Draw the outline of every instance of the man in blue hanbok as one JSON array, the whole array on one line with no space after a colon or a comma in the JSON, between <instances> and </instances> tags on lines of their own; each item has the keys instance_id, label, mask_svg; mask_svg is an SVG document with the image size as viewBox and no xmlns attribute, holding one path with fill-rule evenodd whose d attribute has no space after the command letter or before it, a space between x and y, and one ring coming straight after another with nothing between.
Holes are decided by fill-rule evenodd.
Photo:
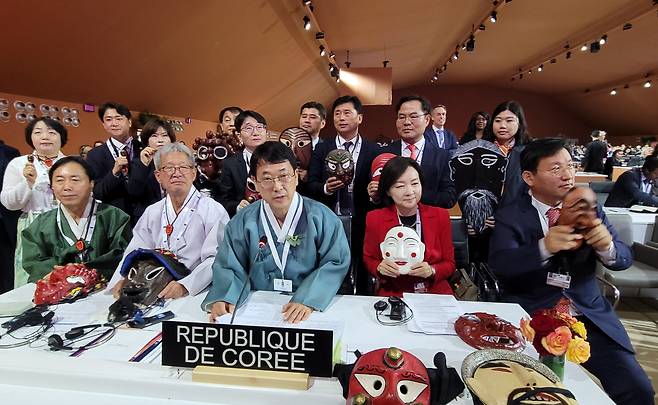
<instances>
[{"instance_id":1,"label":"man in blue hanbok","mask_svg":"<svg viewBox=\"0 0 658 405\"><path fill-rule=\"evenodd\" d=\"M280 142L267 142L254 149L250 165L250 174L262 199L239 211L226 227L224 238L212 267L213 275L212 286L202 306L210 315L211 322L218 316L232 312L247 296L249 290L273 290L291 294L291 301L282 307L283 320L296 323L307 319L313 310L321 311L326 309L342 283L350 264L350 250L341 222L335 214L323 204L301 196L295 191L297 186L296 159L292 151Z\"/></svg>"}]
</instances>

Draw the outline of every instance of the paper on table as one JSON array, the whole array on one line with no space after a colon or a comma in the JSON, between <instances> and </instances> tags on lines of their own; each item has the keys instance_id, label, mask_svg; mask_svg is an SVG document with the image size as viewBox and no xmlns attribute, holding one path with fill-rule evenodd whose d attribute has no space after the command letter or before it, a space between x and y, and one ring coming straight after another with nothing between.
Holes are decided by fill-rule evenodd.
<instances>
[{"instance_id":1,"label":"paper on table","mask_svg":"<svg viewBox=\"0 0 658 405\"><path fill-rule=\"evenodd\" d=\"M458 317L462 315L464 311L459 303L452 295L430 294L418 294L404 293L404 299L407 304L413 310L415 323L407 323L408 329L412 332L421 332L427 334L432 334L455 335L454 323Z\"/></svg>"},{"instance_id":2,"label":"paper on table","mask_svg":"<svg viewBox=\"0 0 658 405\"><path fill-rule=\"evenodd\" d=\"M97 348L90 349L83 352L80 357L113 360L127 361L136 353L148 342L154 338L161 331L155 330L150 330L126 328L120 328L111 339Z\"/></svg>"}]
</instances>

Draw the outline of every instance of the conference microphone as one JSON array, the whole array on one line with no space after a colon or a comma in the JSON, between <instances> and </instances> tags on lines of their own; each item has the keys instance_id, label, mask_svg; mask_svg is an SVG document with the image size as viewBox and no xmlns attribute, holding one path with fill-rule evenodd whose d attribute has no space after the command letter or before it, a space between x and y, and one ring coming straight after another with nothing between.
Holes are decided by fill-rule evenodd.
<instances>
[{"instance_id":1,"label":"conference microphone","mask_svg":"<svg viewBox=\"0 0 658 405\"><path fill-rule=\"evenodd\" d=\"M249 283L249 273L247 272L247 278L242 288L240 293L230 320L230 325L234 324L234 320L237 312L238 306L246 290L246 288ZM258 246L258 252L254 261L258 260L264 248L267 244L267 236L262 236L259 241Z\"/></svg>"},{"instance_id":2,"label":"conference microphone","mask_svg":"<svg viewBox=\"0 0 658 405\"><path fill-rule=\"evenodd\" d=\"M47 312L45 315L38 311L31 309L3 324L2 326L8 330L4 334L0 335L0 338L5 335L13 332L23 327L29 326L46 325L50 324L53 318L55 313L52 311Z\"/></svg>"}]
</instances>

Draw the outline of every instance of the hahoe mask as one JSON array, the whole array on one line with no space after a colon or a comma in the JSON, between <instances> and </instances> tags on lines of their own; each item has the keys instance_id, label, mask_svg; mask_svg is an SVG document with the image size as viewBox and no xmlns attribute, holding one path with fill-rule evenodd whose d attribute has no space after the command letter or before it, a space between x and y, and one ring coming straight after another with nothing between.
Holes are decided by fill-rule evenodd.
<instances>
[{"instance_id":1,"label":"hahoe mask","mask_svg":"<svg viewBox=\"0 0 658 405\"><path fill-rule=\"evenodd\" d=\"M355 167L352 155L349 151L342 149L335 149L328 153L325 159L325 163L328 174L328 177L335 177L343 182L343 184L347 185L351 184L354 176L354 167Z\"/></svg>"},{"instance_id":2,"label":"hahoe mask","mask_svg":"<svg viewBox=\"0 0 658 405\"><path fill-rule=\"evenodd\" d=\"M437 368L428 368L413 354L395 347L391 347L386 349L382 348L361 355L357 350L357 361L353 364L337 364L334 369L334 373L343 387L343 395L346 399L346 404L391 405L415 404L422 405L436 405L448 403L463 391L464 387L455 369L446 367L445 357L444 353L437 353L434 357L434 363Z\"/></svg>"},{"instance_id":3,"label":"hahoe mask","mask_svg":"<svg viewBox=\"0 0 658 405\"><path fill-rule=\"evenodd\" d=\"M376 157L373 161L371 165L371 181L379 181L383 168L387 162L397 155L390 153L382 153Z\"/></svg>"},{"instance_id":4,"label":"hahoe mask","mask_svg":"<svg viewBox=\"0 0 658 405\"><path fill-rule=\"evenodd\" d=\"M312 140L310 135L304 129L297 127L293 127L283 130L279 136L278 140L290 148L293 152L298 162L298 167L303 170L308 170L310 163L313 150L312 147Z\"/></svg>"},{"instance_id":5,"label":"hahoe mask","mask_svg":"<svg viewBox=\"0 0 658 405\"><path fill-rule=\"evenodd\" d=\"M261 194L257 191L255 182L254 181L251 177L248 177L246 182L245 193L245 200L246 200L250 203L252 203L262 198Z\"/></svg>"},{"instance_id":6,"label":"hahoe mask","mask_svg":"<svg viewBox=\"0 0 658 405\"><path fill-rule=\"evenodd\" d=\"M395 226L389 230L380 245L381 254L383 259L387 259L396 263L399 269L400 274L407 274L413 265L424 261L425 246L418 234L415 230L404 226Z\"/></svg>"},{"instance_id":7,"label":"hahoe mask","mask_svg":"<svg viewBox=\"0 0 658 405\"><path fill-rule=\"evenodd\" d=\"M567 194L563 200L557 225L568 225L574 227L575 231L584 235L590 229L594 226L594 222L597 218L597 205L596 194L588 187L573 187ZM583 244L583 239L577 240L577 246L571 250L577 249Z\"/></svg>"}]
</instances>

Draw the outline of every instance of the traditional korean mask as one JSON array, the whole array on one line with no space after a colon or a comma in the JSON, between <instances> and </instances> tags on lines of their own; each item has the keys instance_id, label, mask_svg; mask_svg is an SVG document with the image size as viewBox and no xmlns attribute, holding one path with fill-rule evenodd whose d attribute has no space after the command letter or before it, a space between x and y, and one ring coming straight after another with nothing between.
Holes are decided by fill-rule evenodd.
<instances>
[{"instance_id":1,"label":"traditional korean mask","mask_svg":"<svg viewBox=\"0 0 658 405\"><path fill-rule=\"evenodd\" d=\"M335 149L328 153L325 159L325 163L329 178L330 177L335 177L343 182L343 184L347 185L351 183L354 176L354 162L351 154L349 151L342 149Z\"/></svg>"},{"instance_id":2,"label":"traditional korean mask","mask_svg":"<svg viewBox=\"0 0 658 405\"><path fill-rule=\"evenodd\" d=\"M413 404L424 405L446 404L457 396L465 388L455 369L447 369L444 353L438 353L433 360L438 369L433 368L427 369L419 359L410 353L394 347L378 349L359 356L354 365L336 365L334 372L343 387L343 394L346 399L346 404L391 405Z\"/></svg>"},{"instance_id":3,"label":"traditional korean mask","mask_svg":"<svg viewBox=\"0 0 658 405\"><path fill-rule=\"evenodd\" d=\"M588 187L573 187L567 194L563 200L557 225L569 225L574 227L575 231L584 235L588 230L592 228L597 217L597 202L595 193ZM577 246L573 250L577 249L583 244L583 238L577 241Z\"/></svg>"},{"instance_id":4,"label":"traditional korean mask","mask_svg":"<svg viewBox=\"0 0 658 405\"><path fill-rule=\"evenodd\" d=\"M312 141L311 137L304 129L297 127L293 127L283 130L279 136L278 140L290 148L293 152L298 162L298 167L303 170L308 170L310 163L313 149L312 148Z\"/></svg>"},{"instance_id":5,"label":"traditional korean mask","mask_svg":"<svg viewBox=\"0 0 658 405\"><path fill-rule=\"evenodd\" d=\"M404 226L395 226L388 231L383 242L379 245L382 254L382 258L395 262L398 266L400 274L407 274L414 264L420 263L424 260L425 248L424 244L415 230Z\"/></svg>"},{"instance_id":6,"label":"traditional korean mask","mask_svg":"<svg viewBox=\"0 0 658 405\"><path fill-rule=\"evenodd\" d=\"M455 324L455 330L457 334L464 342L477 349L495 348L516 351L521 351L525 349L526 341L519 328L495 315L481 312L467 313L458 318Z\"/></svg>"},{"instance_id":7,"label":"traditional korean mask","mask_svg":"<svg viewBox=\"0 0 658 405\"><path fill-rule=\"evenodd\" d=\"M236 135L222 134L216 134L209 130L206 133L205 138L197 137L194 141L192 146L195 152L196 160L201 174L206 178L212 180L216 179L221 172L223 165L223 160L237 151L240 146L240 141Z\"/></svg>"},{"instance_id":8,"label":"traditional korean mask","mask_svg":"<svg viewBox=\"0 0 658 405\"><path fill-rule=\"evenodd\" d=\"M35 306L43 304L54 305L66 300L72 300L84 297L91 292L104 287L106 281L99 276L96 270L87 268L84 264L76 263L71 263L64 266L54 266L53 270L50 274L47 280L43 279L37 281L34 297Z\"/></svg>"},{"instance_id":9,"label":"traditional korean mask","mask_svg":"<svg viewBox=\"0 0 658 405\"><path fill-rule=\"evenodd\" d=\"M504 350L498 350L493 349L475 352L466 357L462 366L462 374L468 387L477 399L475 403L491 404L548 405L577 405L578 403L572 393L563 388L556 376L544 365L525 355ZM476 365L471 365L473 359L479 359Z\"/></svg>"},{"instance_id":10,"label":"traditional korean mask","mask_svg":"<svg viewBox=\"0 0 658 405\"><path fill-rule=\"evenodd\" d=\"M254 180L250 177L248 177L247 180L245 190L245 200L246 200L250 203L252 203L262 198L261 194L257 191L256 186Z\"/></svg>"},{"instance_id":11,"label":"traditional korean mask","mask_svg":"<svg viewBox=\"0 0 658 405\"><path fill-rule=\"evenodd\" d=\"M379 181L383 168L387 162L397 155L390 153L382 153L376 157L373 161L371 165L371 181Z\"/></svg>"},{"instance_id":12,"label":"traditional korean mask","mask_svg":"<svg viewBox=\"0 0 658 405\"><path fill-rule=\"evenodd\" d=\"M477 235L484 232L486 228L485 223L486 219L494 215L498 203L498 199L491 191L484 189L466 189L459 196L458 202L464 219L467 225L470 225Z\"/></svg>"}]
</instances>

